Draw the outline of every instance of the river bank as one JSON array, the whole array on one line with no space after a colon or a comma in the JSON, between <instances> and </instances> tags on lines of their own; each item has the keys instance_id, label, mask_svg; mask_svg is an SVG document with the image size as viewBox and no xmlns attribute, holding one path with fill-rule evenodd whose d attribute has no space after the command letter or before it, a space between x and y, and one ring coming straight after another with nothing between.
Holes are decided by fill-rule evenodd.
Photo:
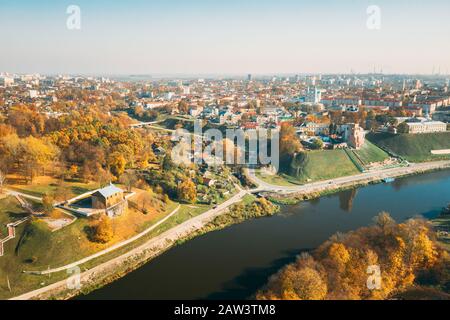
<instances>
[{"instance_id":1,"label":"river bank","mask_svg":"<svg viewBox=\"0 0 450 320\"><path fill-rule=\"evenodd\" d=\"M404 177L408 177L434 171L448 170L450 167L450 161L441 161L443 162L429 163L403 168L398 168L401 170L395 170L387 171L380 176L374 176L370 175L366 178L350 181L344 181L340 183L336 183L336 180L330 180L327 184L322 184L315 188L304 189L307 191L300 191L298 192L292 191L288 193L272 193L268 192L268 199L274 203L281 205L294 205L303 201L307 201L315 199L340 192L354 189L374 184L384 183L386 179L392 179ZM260 181L254 176L250 177L258 182Z\"/></svg>"},{"instance_id":2,"label":"river bank","mask_svg":"<svg viewBox=\"0 0 450 320\"><path fill-rule=\"evenodd\" d=\"M82 288L78 290L67 289L67 283L65 279L59 282L41 289L20 296L15 299L68 299L80 294L84 294L110 283L135 270L175 246L206 232L224 228L226 224L213 228L199 232L201 230L210 223L218 216L226 212L227 206L214 215L207 218L203 215L188 221L181 225L182 232L173 229L169 230L152 240L116 258L95 267L82 273L80 277ZM338 192L337 188L333 190L323 190L320 196L324 195L328 192ZM239 195L239 202L244 195ZM230 224L237 223L232 220ZM420 173L417 170L415 174ZM241 220L236 222L243 222Z\"/></svg>"},{"instance_id":3,"label":"river bank","mask_svg":"<svg viewBox=\"0 0 450 320\"><path fill-rule=\"evenodd\" d=\"M214 232L210 232L181 243L135 271L79 299L95 300L110 299L170 299L212 299L237 300L251 298L267 281L268 277L275 273L285 265L295 261L297 256L303 252L309 252L337 233L345 233L373 224L373 218L383 211L387 211L399 223L419 216L434 220L449 203L450 171L442 171L396 179L394 183L369 185L358 189L350 190L289 206L281 206L278 214L258 219L251 219Z\"/></svg>"},{"instance_id":4,"label":"river bank","mask_svg":"<svg viewBox=\"0 0 450 320\"><path fill-rule=\"evenodd\" d=\"M62 280L37 290L32 291L13 298L10 300L49 299L69 299L81 294L85 294L117 279L136 269L176 245L179 240L187 238L193 233L203 228L217 217L227 212L229 207L239 202L247 196L247 191L241 190L228 200L214 208L187 221L153 238L141 245L125 253L106 262L100 264L80 274L78 280L69 275L68 279ZM73 283L73 281L79 281L80 289L68 288L68 284ZM82 268L82 264L78 267Z\"/></svg>"}]
</instances>

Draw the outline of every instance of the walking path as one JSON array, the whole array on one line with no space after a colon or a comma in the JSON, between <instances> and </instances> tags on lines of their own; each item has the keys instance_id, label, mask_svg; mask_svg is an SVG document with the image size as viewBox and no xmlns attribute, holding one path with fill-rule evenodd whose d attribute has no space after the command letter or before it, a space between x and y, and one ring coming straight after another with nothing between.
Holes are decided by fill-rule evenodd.
<instances>
[{"instance_id":1,"label":"walking path","mask_svg":"<svg viewBox=\"0 0 450 320\"><path fill-rule=\"evenodd\" d=\"M276 192L282 194L301 193L299 192L310 193L320 191L325 189L342 187L348 185L366 181L373 181L388 178L393 178L420 172L446 168L450 168L450 161L440 161L438 162L431 162L410 164L408 167L401 167L386 169L382 169L370 171L356 175L343 177L329 180L316 182L297 186L279 186L270 184L257 177L253 169L248 169L248 174L251 180L260 186L251 192Z\"/></svg>"},{"instance_id":2,"label":"walking path","mask_svg":"<svg viewBox=\"0 0 450 320\"><path fill-rule=\"evenodd\" d=\"M145 261L158 255L172 246L174 242L185 237L202 228L208 223L218 216L222 214L232 205L241 201L245 195L249 195L248 191L238 188L239 192L228 200L214 208L207 211L202 214L195 217L151 239L142 245L118 257L114 258L91 269L84 272L80 275L81 284L88 284L97 276L108 273L113 274L116 269L126 262L136 258ZM46 287L21 295L10 300L26 300L40 297L42 295L54 291L62 291L67 289L67 280L62 280ZM141 258L144 254L145 258Z\"/></svg>"},{"instance_id":3,"label":"walking path","mask_svg":"<svg viewBox=\"0 0 450 320\"><path fill-rule=\"evenodd\" d=\"M43 199L40 197L33 196L28 194L16 191L11 190L6 188L3 189L6 191L7 195L8 194L15 197L20 196L20 197L28 199L37 201L42 202Z\"/></svg>"},{"instance_id":4,"label":"walking path","mask_svg":"<svg viewBox=\"0 0 450 320\"><path fill-rule=\"evenodd\" d=\"M23 271L24 273L42 275L54 273L70 269L90 261L113 251L129 244L139 239L149 233L176 214L180 208L179 204L178 207L167 216L163 219L137 235L125 241L116 244L104 250L98 252L92 255L72 263L61 267L46 270L42 271Z\"/></svg>"},{"instance_id":5,"label":"walking path","mask_svg":"<svg viewBox=\"0 0 450 320\"><path fill-rule=\"evenodd\" d=\"M16 235L15 228L22 224L30 219L30 216L21 219L15 222L8 224L7 225L8 232L8 236L0 241L0 256L1 258L4 254L4 244L9 241L15 238ZM18 195L14 195L23 208L33 214L32 206Z\"/></svg>"},{"instance_id":6,"label":"walking path","mask_svg":"<svg viewBox=\"0 0 450 320\"><path fill-rule=\"evenodd\" d=\"M82 284L87 284L93 281L97 277L108 274L113 274L115 269L134 258L140 261L145 261L154 257L172 246L174 242L187 236L193 232L200 229L215 218L224 212L232 205L241 201L246 194L264 191L283 193L308 192L326 188L343 186L349 183L355 183L372 179L381 179L389 177L394 177L431 170L450 167L450 161L442 161L440 162L434 162L418 164L412 164L408 167L404 168L396 168L372 171L358 175L313 183L307 185L297 186L274 186L263 181L256 176L253 170L249 170L249 176L260 186L256 189L252 190L244 190L238 188L239 192L231 198L220 205L173 228L151 239L137 248L133 249L126 253L101 264L91 269L86 271L80 275L80 280ZM59 292L67 290L67 280L63 280L46 287L24 294L12 299L15 300L21 300L37 298L43 295L53 291ZM74 266L77 266L108 252L101 252L97 254L63 267L37 272L39 274L47 274L68 269ZM107 251L109 252L117 248L112 247ZM137 238L126 240L132 242ZM115 246L123 246L123 244L119 244Z\"/></svg>"}]
</instances>

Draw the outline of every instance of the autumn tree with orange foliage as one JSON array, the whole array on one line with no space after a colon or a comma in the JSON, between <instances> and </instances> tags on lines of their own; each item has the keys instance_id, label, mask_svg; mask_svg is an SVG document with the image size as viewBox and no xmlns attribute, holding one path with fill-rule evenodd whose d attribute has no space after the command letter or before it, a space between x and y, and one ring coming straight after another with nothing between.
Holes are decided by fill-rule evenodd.
<instances>
[{"instance_id":1,"label":"autumn tree with orange foliage","mask_svg":"<svg viewBox=\"0 0 450 320\"><path fill-rule=\"evenodd\" d=\"M95 231L93 235L93 239L95 242L102 243L107 243L111 241L113 239L114 235L111 219L107 216L102 216L99 221L97 225L94 227Z\"/></svg>"},{"instance_id":2,"label":"autumn tree with orange foliage","mask_svg":"<svg viewBox=\"0 0 450 320\"><path fill-rule=\"evenodd\" d=\"M400 224L395 223L388 213L382 213L375 218L375 224L346 234L337 234L310 254L302 254L295 263L288 265L270 280L265 289L258 291L257 299L337 300L386 299L402 294L414 286L419 275L438 274L437 270L449 261L446 251L440 248L428 222L420 219L412 219ZM367 268L374 265L379 266L381 270L381 288L376 290L370 290L367 285L368 275ZM443 277L442 282L445 286L446 281Z\"/></svg>"},{"instance_id":3,"label":"autumn tree with orange foliage","mask_svg":"<svg viewBox=\"0 0 450 320\"><path fill-rule=\"evenodd\" d=\"M280 154L283 156L292 156L303 149L299 139L297 136L295 129L291 124L287 123L282 123L280 131Z\"/></svg>"},{"instance_id":4,"label":"autumn tree with orange foliage","mask_svg":"<svg viewBox=\"0 0 450 320\"><path fill-rule=\"evenodd\" d=\"M195 184L193 183L191 179L187 179L180 183L179 184L177 189L178 193L178 197L180 201L182 201L190 203L195 203L197 198L197 193Z\"/></svg>"}]
</instances>

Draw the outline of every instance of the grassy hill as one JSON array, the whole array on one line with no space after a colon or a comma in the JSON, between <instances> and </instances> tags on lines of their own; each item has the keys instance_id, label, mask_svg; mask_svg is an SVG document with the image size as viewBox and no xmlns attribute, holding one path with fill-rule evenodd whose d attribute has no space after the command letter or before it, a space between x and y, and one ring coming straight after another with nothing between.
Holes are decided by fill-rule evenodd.
<instances>
[{"instance_id":1,"label":"grassy hill","mask_svg":"<svg viewBox=\"0 0 450 320\"><path fill-rule=\"evenodd\" d=\"M315 181L326 180L344 176L354 175L360 172L344 150L328 150L326 151L313 151L299 154L292 162L290 168L290 175L296 178L300 183L311 181Z\"/></svg>"},{"instance_id":2,"label":"grassy hill","mask_svg":"<svg viewBox=\"0 0 450 320\"><path fill-rule=\"evenodd\" d=\"M367 136L367 138L381 148L387 150L396 155L398 155L412 162L421 162L439 160L445 160L450 159L450 155L433 155L430 151L435 150L450 149L450 132L443 132L441 133L419 134L407 134L395 135L387 133L372 133Z\"/></svg>"},{"instance_id":3,"label":"grassy hill","mask_svg":"<svg viewBox=\"0 0 450 320\"><path fill-rule=\"evenodd\" d=\"M379 148L377 146L366 140L366 142L362 147L360 150L354 150L354 151L362 161L364 165L368 165L371 163L382 162L390 158L389 157L389 156L386 152Z\"/></svg>"}]
</instances>

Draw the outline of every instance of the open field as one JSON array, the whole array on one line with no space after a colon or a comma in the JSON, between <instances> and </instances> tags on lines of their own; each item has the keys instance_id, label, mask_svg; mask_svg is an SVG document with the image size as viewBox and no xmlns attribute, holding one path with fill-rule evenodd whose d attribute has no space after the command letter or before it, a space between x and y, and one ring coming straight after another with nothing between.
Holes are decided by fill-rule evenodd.
<instances>
[{"instance_id":1,"label":"open field","mask_svg":"<svg viewBox=\"0 0 450 320\"><path fill-rule=\"evenodd\" d=\"M32 184L16 184L8 185L9 189L26 194L37 197L42 197L47 194L51 194L55 192L58 187L58 180L47 176L43 176L41 177L37 177ZM83 194L84 193L98 188L99 186L95 183L85 183L77 181L70 181L65 183L71 192L74 196Z\"/></svg>"},{"instance_id":2,"label":"open field","mask_svg":"<svg viewBox=\"0 0 450 320\"><path fill-rule=\"evenodd\" d=\"M367 138L378 146L394 154L402 157L411 162L420 162L450 159L450 154L432 154L432 151L450 149L450 132L443 132L441 133L419 134L407 134L395 135L387 133L372 133L367 136Z\"/></svg>"}]
</instances>

